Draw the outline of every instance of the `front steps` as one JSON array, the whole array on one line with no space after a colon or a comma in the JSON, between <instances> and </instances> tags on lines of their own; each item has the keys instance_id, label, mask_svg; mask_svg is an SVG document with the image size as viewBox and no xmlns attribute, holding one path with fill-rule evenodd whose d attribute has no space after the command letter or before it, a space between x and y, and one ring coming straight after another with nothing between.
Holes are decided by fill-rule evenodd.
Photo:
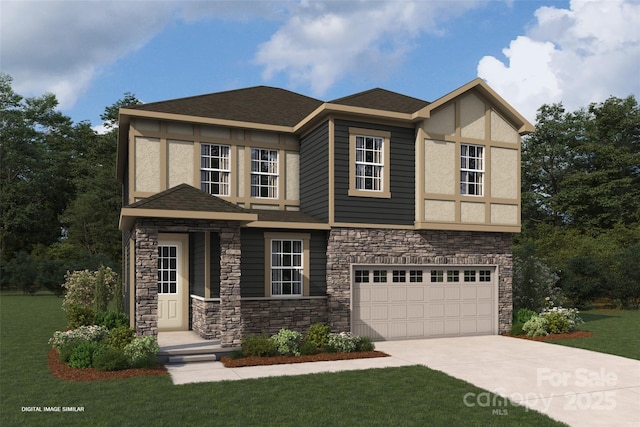
<instances>
[{"instance_id":1,"label":"front steps","mask_svg":"<svg viewBox=\"0 0 640 427\"><path fill-rule=\"evenodd\" d=\"M219 340L206 340L198 336L192 331L184 331L182 332L160 332L158 336L158 342L160 349L158 355L158 362L165 364L180 364L217 361L222 357L231 353L238 348L221 347Z\"/></svg>"}]
</instances>

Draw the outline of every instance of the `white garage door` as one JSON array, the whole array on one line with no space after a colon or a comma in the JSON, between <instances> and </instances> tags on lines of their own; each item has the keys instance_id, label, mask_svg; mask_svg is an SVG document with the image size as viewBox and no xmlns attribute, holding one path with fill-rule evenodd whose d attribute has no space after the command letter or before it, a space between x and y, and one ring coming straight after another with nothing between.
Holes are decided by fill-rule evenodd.
<instances>
[{"instance_id":1,"label":"white garage door","mask_svg":"<svg viewBox=\"0 0 640 427\"><path fill-rule=\"evenodd\" d=\"M367 336L375 340L389 340L468 335L497 334L497 271L495 266L424 267L408 266L354 266L352 272L352 333L361 336Z\"/></svg>"}]
</instances>

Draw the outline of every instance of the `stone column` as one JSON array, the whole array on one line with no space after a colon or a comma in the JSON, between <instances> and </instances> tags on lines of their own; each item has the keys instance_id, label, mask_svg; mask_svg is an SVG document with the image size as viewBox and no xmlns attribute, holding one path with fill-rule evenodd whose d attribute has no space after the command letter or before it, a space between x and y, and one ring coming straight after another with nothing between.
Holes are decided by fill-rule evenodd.
<instances>
[{"instance_id":1,"label":"stone column","mask_svg":"<svg viewBox=\"0 0 640 427\"><path fill-rule=\"evenodd\" d=\"M158 232L157 228L145 226L144 224L137 223L134 230L135 244L135 309L135 327L137 336L144 336L146 335L157 336L158 332L158 292L157 288L158 238Z\"/></svg>"},{"instance_id":2,"label":"stone column","mask_svg":"<svg viewBox=\"0 0 640 427\"><path fill-rule=\"evenodd\" d=\"M240 227L233 223L223 225L220 230L220 246L221 250L220 269L220 307L219 316L220 322L220 339L222 347L226 347L240 345L242 336L243 329L242 325L240 284L241 272L241 252Z\"/></svg>"}]
</instances>

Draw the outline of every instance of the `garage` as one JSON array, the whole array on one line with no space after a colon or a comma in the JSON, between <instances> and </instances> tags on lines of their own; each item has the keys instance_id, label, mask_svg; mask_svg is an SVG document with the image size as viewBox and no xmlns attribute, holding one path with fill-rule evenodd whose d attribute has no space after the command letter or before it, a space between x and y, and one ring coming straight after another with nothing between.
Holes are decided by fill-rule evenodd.
<instances>
[{"instance_id":1,"label":"garage","mask_svg":"<svg viewBox=\"0 0 640 427\"><path fill-rule=\"evenodd\" d=\"M452 336L497 334L498 328L497 280L497 266L377 266L353 266L351 271L352 307L351 330L356 335L367 336L375 340L394 340Z\"/></svg>"}]
</instances>

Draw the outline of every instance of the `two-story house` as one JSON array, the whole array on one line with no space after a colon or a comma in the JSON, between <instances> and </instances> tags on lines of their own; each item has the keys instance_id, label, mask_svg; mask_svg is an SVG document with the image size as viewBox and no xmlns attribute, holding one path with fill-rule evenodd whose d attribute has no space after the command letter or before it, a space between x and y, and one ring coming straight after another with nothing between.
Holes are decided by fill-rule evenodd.
<instances>
[{"instance_id":1,"label":"two-story house","mask_svg":"<svg viewBox=\"0 0 640 427\"><path fill-rule=\"evenodd\" d=\"M288 328L302 331L315 322L329 323L333 331L349 331L379 340L503 333L510 327L512 312L512 234L520 231L520 136L533 130L533 126L479 78L431 103L378 88L328 102L276 88L262 86L121 108L118 149L118 176L125 191L119 226L123 232L123 263L126 306L139 335L155 335L159 331L192 330L204 338L219 339L223 346L238 345L242 336Z\"/></svg>"}]
</instances>

